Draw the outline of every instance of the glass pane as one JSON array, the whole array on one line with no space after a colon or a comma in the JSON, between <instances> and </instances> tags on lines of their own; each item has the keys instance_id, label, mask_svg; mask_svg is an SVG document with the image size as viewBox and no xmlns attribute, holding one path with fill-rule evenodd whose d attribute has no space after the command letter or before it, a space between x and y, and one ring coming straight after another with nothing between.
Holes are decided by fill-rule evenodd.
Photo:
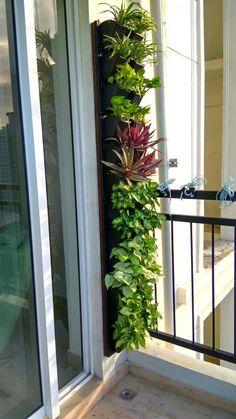
<instances>
[{"instance_id":1,"label":"glass pane","mask_svg":"<svg viewBox=\"0 0 236 419\"><path fill-rule=\"evenodd\" d=\"M42 402L41 394L36 322L30 238L28 206L27 204L23 142L20 118L19 99L19 92L17 82L14 39L12 18L11 1L0 0L0 418L23 419L41 406Z\"/></svg>"},{"instance_id":2,"label":"glass pane","mask_svg":"<svg viewBox=\"0 0 236 419\"><path fill-rule=\"evenodd\" d=\"M82 353L80 307L77 234L73 156L73 143L72 138L69 89L66 34L64 2L51 0L35 0L35 25L37 48L39 85L43 133L46 173L51 249L51 256L53 279L54 306L57 356L59 383L60 388L82 371Z\"/></svg>"}]
</instances>

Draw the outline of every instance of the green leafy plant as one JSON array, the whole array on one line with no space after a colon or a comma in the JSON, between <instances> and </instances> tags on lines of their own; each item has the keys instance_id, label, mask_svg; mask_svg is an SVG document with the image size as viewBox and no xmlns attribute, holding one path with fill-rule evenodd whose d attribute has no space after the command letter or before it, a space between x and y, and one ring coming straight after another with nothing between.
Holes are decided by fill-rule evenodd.
<instances>
[{"instance_id":1,"label":"green leafy plant","mask_svg":"<svg viewBox=\"0 0 236 419\"><path fill-rule=\"evenodd\" d=\"M100 3L106 5L110 8L102 12L109 12L112 14L113 18L118 24L127 28L139 34L142 34L150 30L157 31L157 26L155 22L148 11L142 8L138 1L131 1L126 8L125 3L126 2L122 1L120 6L112 5L105 3Z\"/></svg>"},{"instance_id":2,"label":"green leafy plant","mask_svg":"<svg viewBox=\"0 0 236 419\"><path fill-rule=\"evenodd\" d=\"M145 123L146 121L146 116L150 111L150 107L148 106L142 107L137 105L130 100L125 98L124 96L113 96L111 100L112 107L108 108L114 116L119 118L121 121L128 122L132 120L132 121L140 123Z\"/></svg>"},{"instance_id":3,"label":"green leafy plant","mask_svg":"<svg viewBox=\"0 0 236 419\"><path fill-rule=\"evenodd\" d=\"M153 301L153 286L156 282L161 271L160 267L157 263L157 248L155 239L151 233L155 228L161 228L161 222L165 217L157 212L158 200L158 184L147 179L160 164L162 160L156 160L154 146L162 140L153 138L154 131L150 131L150 125L141 125L135 124L122 130L118 126L118 140L120 151L114 150L120 163L116 165L109 162L104 162L111 172L123 177L127 182L122 181L113 186L112 199L113 208L119 212L118 216L112 222L113 226L121 235L121 242L111 250L111 256L115 261L113 271L105 276L106 288L118 288L118 318L114 325L114 332L113 337L116 343L116 348L131 350L145 345L145 338L148 334L147 329L156 327L158 320L161 316L158 310L157 303Z\"/></svg>"},{"instance_id":4,"label":"green leafy plant","mask_svg":"<svg viewBox=\"0 0 236 419\"><path fill-rule=\"evenodd\" d=\"M161 267L156 263L157 255L157 249L156 240L149 232L156 228L161 228L161 222L165 217L157 212L158 200L158 184L149 180L144 182L135 184L129 184L122 182L113 186L112 198L113 208L119 211L119 215L113 221L114 228L120 232L122 240L118 245L112 249L111 256L115 261L114 266L114 270L105 276L105 283L107 288L118 288L118 317L114 325L114 332L113 337L116 343L116 348L131 350L137 349L141 346L145 347L145 338L148 334L147 328L156 328L158 319L162 317L158 310L158 305L153 299L153 286L157 281L158 277L161 273Z\"/></svg>"},{"instance_id":5,"label":"green leafy plant","mask_svg":"<svg viewBox=\"0 0 236 419\"><path fill-rule=\"evenodd\" d=\"M151 79L146 78L144 77L145 71L144 69L140 69L136 71L127 63L116 66L117 70L116 73L108 78L108 82L117 86L123 90L137 93L139 96L143 96L149 89L154 88L160 87L160 78L157 76Z\"/></svg>"},{"instance_id":6,"label":"green leafy plant","mask_svg":"<svg viewBox=\"0 0 236 419\"><path fill-rule=\"evenodd\" d=\"M121 36L116 33L115 36L104 35L104 42L106 50L110 51L110 58L113 58L116 54L123 58L127 60L133 60L138 63L157 63L157 54L158 50L157 48L157 44L153 44L138 40L134 40L130 38L130 34Z\"/></svg>"},{"instance_id":7,"label":"green leafy plant","mask_svg":"<svg viewBox=\"0 0 236 419\"><path fill-rule=\"evenodd\" d=\"M43 84L44 82L44 94L46 90L48 94L51 94L51 78L52 66L56 64L51 55L51 44L52 38L51 40L50 30L40 31L36 29L35 34L38 58L37 59L38 71L38 75L40 91L42 94Z\"/></svg>"},{"instance_id":8,"label":"green leafy plant","mask_svg":"<svg viewBox=\"0 0 236 419\"><path fill-rule=\"evenodd\" d=\"M123 96L114 96L111 100L112 105L108 110L126 124L126 128L117 127L117 138L110 138L113 144L117 143L118 147L114 147L113 151L116 157L115 163L108 161L102 161L108 167L110 172L122 178L120 182L114 185L111 196L113 208L118 214L113 220L112 224L114 229L120 233L120 242L112 248L110 257L114 263L112 271L106 275L105 282L107 289L115 289L117 294L117 319L114 324L114 332L113 336L117 349L126 349L130 351L145 345L145 339L148 334L148 328L156 328L158 320L161 316L158 310L158 304L153 298L153 287L161 274L161 268L157 261L157 246L153 231L160 228L165 217L158 212L158 184L148 179L161 164L163 160L156 158L156 146L163 139L155 139L150 125L144 121L151 108L139 106ZM116 66L116 72L108 78L108 82L114 84L127 92L133 92L142 97L151 88L160 87L160 77L155 77L151 79L146 78L144 68L136 71L130 66L129 61L133 60L140 63L156 57L156 45L146 43L146 31L151 29L156 30L156 26L149 13L133 0L126 8L122 0L121 7L108 5L116 22L137 33L144 33L144 37L141 41L131 40L131 33L121 36L116 33L114 37L105 36L105 47L110 53L111 58L117 54L126 60L125 64Z\"/></svg>"}]
</instances>

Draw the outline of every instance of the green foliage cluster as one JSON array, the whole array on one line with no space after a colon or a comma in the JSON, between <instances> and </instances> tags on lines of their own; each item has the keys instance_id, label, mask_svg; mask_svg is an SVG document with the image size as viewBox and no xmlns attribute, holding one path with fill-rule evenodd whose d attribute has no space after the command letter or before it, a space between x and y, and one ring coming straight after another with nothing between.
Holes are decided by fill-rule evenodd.
<instances>
[{"instance_id":1,"label":"green foliage cluster","mask_svg":"<svg viewBox=\"0 0 236 419\"><path fill-rule=\"evenodd\" d=\"M116 35L112 36L104 35L104 42L106 50L110 51L110 58L113 58L117 53L121 57L127 60L133 60L138 63L142 64L143 63L157 63L157 52L158 54L157 44L148 43L145 41L136 40L131 38L131 32L127 35L122 34L124 35L120 36L117 32Z\"/></svg>"},{"instance_id":2,"label":"green foliage cluster","mask_svg":"<svg viewBox=\"0 0 236 419\"><path fill-rule=\"evenodd\" d=\"M122 26L126 27L128 29L132 30L138 34L142 34L150 30L156 31L157 27L155 22L148 11L142 8L138 1L130 1L127 7L125 6L125 2L124 0L121 2L121 6L111 5L107 3L100 3L106 5L110 8L103 12L110 12L113 18L116 22Z\"/></svg>"},{"instance_id":3,"label":"green foliage cluster","mask_svg":"<svg viewBox=\"0 0 236 419\"><path fill-rule=\"evenodd\" d=\"M151 79L145 78L144 76L145 70L142 68L136 71L127 63L116 66L117 70L116 73L108 78L108 82L114 84L119 87L119 88L128 92L136 92L139 96L143 96L149 89L154 88L160 87L160 77L157 76Z\"/></svg>"},{"instance_id":4,"label":"green foliage cluster","mask_svg":"<svg viewBox=\"0 0 236 419\"><path fill-rule=\"evenodd\" d=\"M127 121L133 120L133 121L138 123L142 123L146 122L145 117L150 111L150 107L148 106L142 107L137 105L130 100L126 98L123 96L113 96L111 100L112 107L108 108L112 113L112 115L116 116L117 117L122 121L129 122Z\"/></svg>"},{"instance_id":5,"label":"green foliage cluster","mask_svg":"<svg viewBox=\"0 0 236 419\"><path fill-rule=\"evenodd\" d=\"M116 348L129 350L137 349L141 346L145 347L145 337L148 335L147 328L156 328L158 320L161 316L158 310L158 306L153 300L153 286L156 282L161 272L161 267L156 263L157 253L157 249L156 240L150 232L157 228L161 229L161 222L165 217L157 212L158 200L157 202L158 190L158 184L149 180L144 182L135 184L127 184L121 181L119 184L113 186L112 200L113 208L119 211L119 215L113 221L114 228L120 232L122 240L118 245L112 249L111 256L115 261L114 270L105 276L105 283L107 288L118 288L118 318L114 325L114 332L113 336L116 343Z\"/></svg>"},{"instance_id":6,"label":"green foliage cluster","mask_svg":"<svg viewBox=\"0 0 236 419\"><path fill-rule=\"evenodd\" d=\"M126 179L113 186L112 199L113 208L118 212L118 216L112 221L113 228L119 232L121 238L119 244L112 248L111 257L113 264L113 269L105 278L106 288L116 289L118 297L117 318L114 324L114 332L113 336L117 349L133 350L145 345L145 338L148 334L148 328L156 328L158 320L161 316L158 310L158 306L153 297L153 287L161 273L161 268L157 262L157 247L155 238L153 234L154 230L162 228L161 222L166 218L158 212L158 184L148 179L160 164L162 160L157 160L155 146L161 141L152 138L153 134L146 122L146 117L150 111L150 106L141 107L123 96L114 96L111 100L111 107L107 109L121 121L127 124L126 128L117 127L117 142L121 150L113 150L118 159L117 163L102 161L111 170L109 171ZM110 52L110 59L117 55L126 60L125 64L117 65L114 72L108 79L108 83L114 84L126 92L133 92L142 97L149 89L160 87L160 77L155 77L151 79L146 78L144 67L136 71L130 65L131 61L141 64L146 62L157 63L157 45L146 42L146 31L158 29L149 12L143 9L137 1L130 1L127 8L123 0L120 7L108 5L115 21L122 26L130 30L128 34L120 35L116 32L114 36L104 36L104 49ZM133 32L144 35L142 39L137 40L137 36Z\"/></svg>"}]
</instances>

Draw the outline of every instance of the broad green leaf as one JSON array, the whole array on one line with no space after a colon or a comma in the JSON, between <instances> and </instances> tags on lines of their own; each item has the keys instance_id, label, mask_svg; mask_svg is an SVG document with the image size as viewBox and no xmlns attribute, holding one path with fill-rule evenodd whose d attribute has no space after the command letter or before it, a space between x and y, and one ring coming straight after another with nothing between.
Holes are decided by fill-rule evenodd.
<instances>
[{"instance_id":1,"label":"broad green leaf","mask_svg":"<svg viewBox=\"0 0 236 419\"><path fill-rule=\"evenodd\" d=\"M132 296L133 295L132 290L128 287L124 287L123 286L122 291L125 297L127 297L127 298Z\"/></svg>"},{"instance_id":2,"label":"broad green leaf","mask_svg":"<svg viewBox=\"0 0 236 419\"><path fill-rule=\"evenodd\" d=\"M114 266L115 269L118 270L119 270L126 273L131 273L132 275L132 269L129 268L130 264L130 263L117 262Z\"/></svg>"},{"instance_id":3,"label":"broad green leaf","mask_svg":"<svg viewBox=\"0 0 236 419\"><path fill-rule=\"evenodd\" d=\"M112 275L107 274L105 277L105 284L107 289L109 289L112 285L114 280L114 276Z\"/></svg>"},{"instance_id":4,"label":"broad green leaf","mask_svg":"<svg viewBox=\"0 0 236 419\"><path fill-rule=\"evenodd\" d=\"M127 260L128 256L127 257L127 252L122 248L121 248L116 247L112 249L110 257L116 256L121 262L125 262Z\"/></svg>"},{"instance_id":5,"label":"broad green leaf","mask_svg":"<svg viewBox=\"0 0 236 419\"><path fill-rule=\"evenodd\" d=\"M141 261L142 257L141 253L139 251L135 250L134 253L134 255L139 259L137 260Z\"/></svg>"},{"instance_id":6,"label":"broad green leaf","mask_svg":"<svg viewBox=\"0 0 236 419\"><path fill-rule=\"evenodd\" d=\"M128 316L132 313L131 312L128 308L129 307L123 307L120 311L121 314L127 316Z\"/></svg>"},{"instance_id":7,"label":"broad green leaf","mask_svg":"<svg viewBox=\"0 0 236 419\"><path fill-rule=\"evenodd\" d=\"M124 339L120 339L116 342L116 346L115 344L116 348L118 348L123 347L124 349L125 344Z\"/></svg>"},{"instance_id":8,"label":"broad green leaf","mask_svg":"<svg viewBox=\"0 0 236 419\"><path fill-rule=\"evenodd\" d=\"M116 271L114 274L115 279L117 279L119 281L123 281L123 280L125 276L124 272L120 271Z\"/></svg>"},{"instance_id":9,"label":"broad green leaf","mask_svg":"<svg viewBox=\"0 0 236 419\"><path fill-rule=\"evenodd\" d=\"M118 288L120 288L122 285L123 284L115 279L114 280L114 281L112 285L112 287L113 289Z\"/></svg>"},{"instance_id":10,"label":"broad green leaf","mask_svg":"<svg viewBox=\"0 0 236 419\"><path fill-rule=\"evenodd\" d=\"M128 285L132 283L132 276L121 271L118 271L114 273L114 276L116 280L124 283Z\"/></svg>"}]
</instances>

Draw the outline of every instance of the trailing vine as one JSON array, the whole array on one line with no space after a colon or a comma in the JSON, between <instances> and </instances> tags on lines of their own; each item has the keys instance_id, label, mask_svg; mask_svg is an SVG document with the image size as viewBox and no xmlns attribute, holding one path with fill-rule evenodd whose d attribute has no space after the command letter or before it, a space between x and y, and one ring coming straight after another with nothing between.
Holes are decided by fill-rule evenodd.
<instances>
[{"instance_id":1,"label":"trailing vine","mask_svg":"<svg viewBox=\"0 0 236 419\"><path fill-rule=\"evenodd\" d=\"M125 348L129 351L133 349L137 349L141 346L145 347L145 336L147 336L147 328L156 328L158 318L161 318L157 303L153 301L153 286L161 272L161 267L156 263L157 255L157 249L156 240L150 232L156 228L161 228L161 222L165 217L156 211L158 205L158 184L151 181L147 181L136 184L127 184L121 181L119 184L113 186L112 201L114 209L119 210L119 215L113 221L113 227L121 233L122 241L117 246L112 249L111 256L114 260L114 271L106 275L105 279L106 287L119 289L118 308L118 318L114 325L114 332L113 337L116 343L116 349Z\"/></svg>"}]
</instances>

